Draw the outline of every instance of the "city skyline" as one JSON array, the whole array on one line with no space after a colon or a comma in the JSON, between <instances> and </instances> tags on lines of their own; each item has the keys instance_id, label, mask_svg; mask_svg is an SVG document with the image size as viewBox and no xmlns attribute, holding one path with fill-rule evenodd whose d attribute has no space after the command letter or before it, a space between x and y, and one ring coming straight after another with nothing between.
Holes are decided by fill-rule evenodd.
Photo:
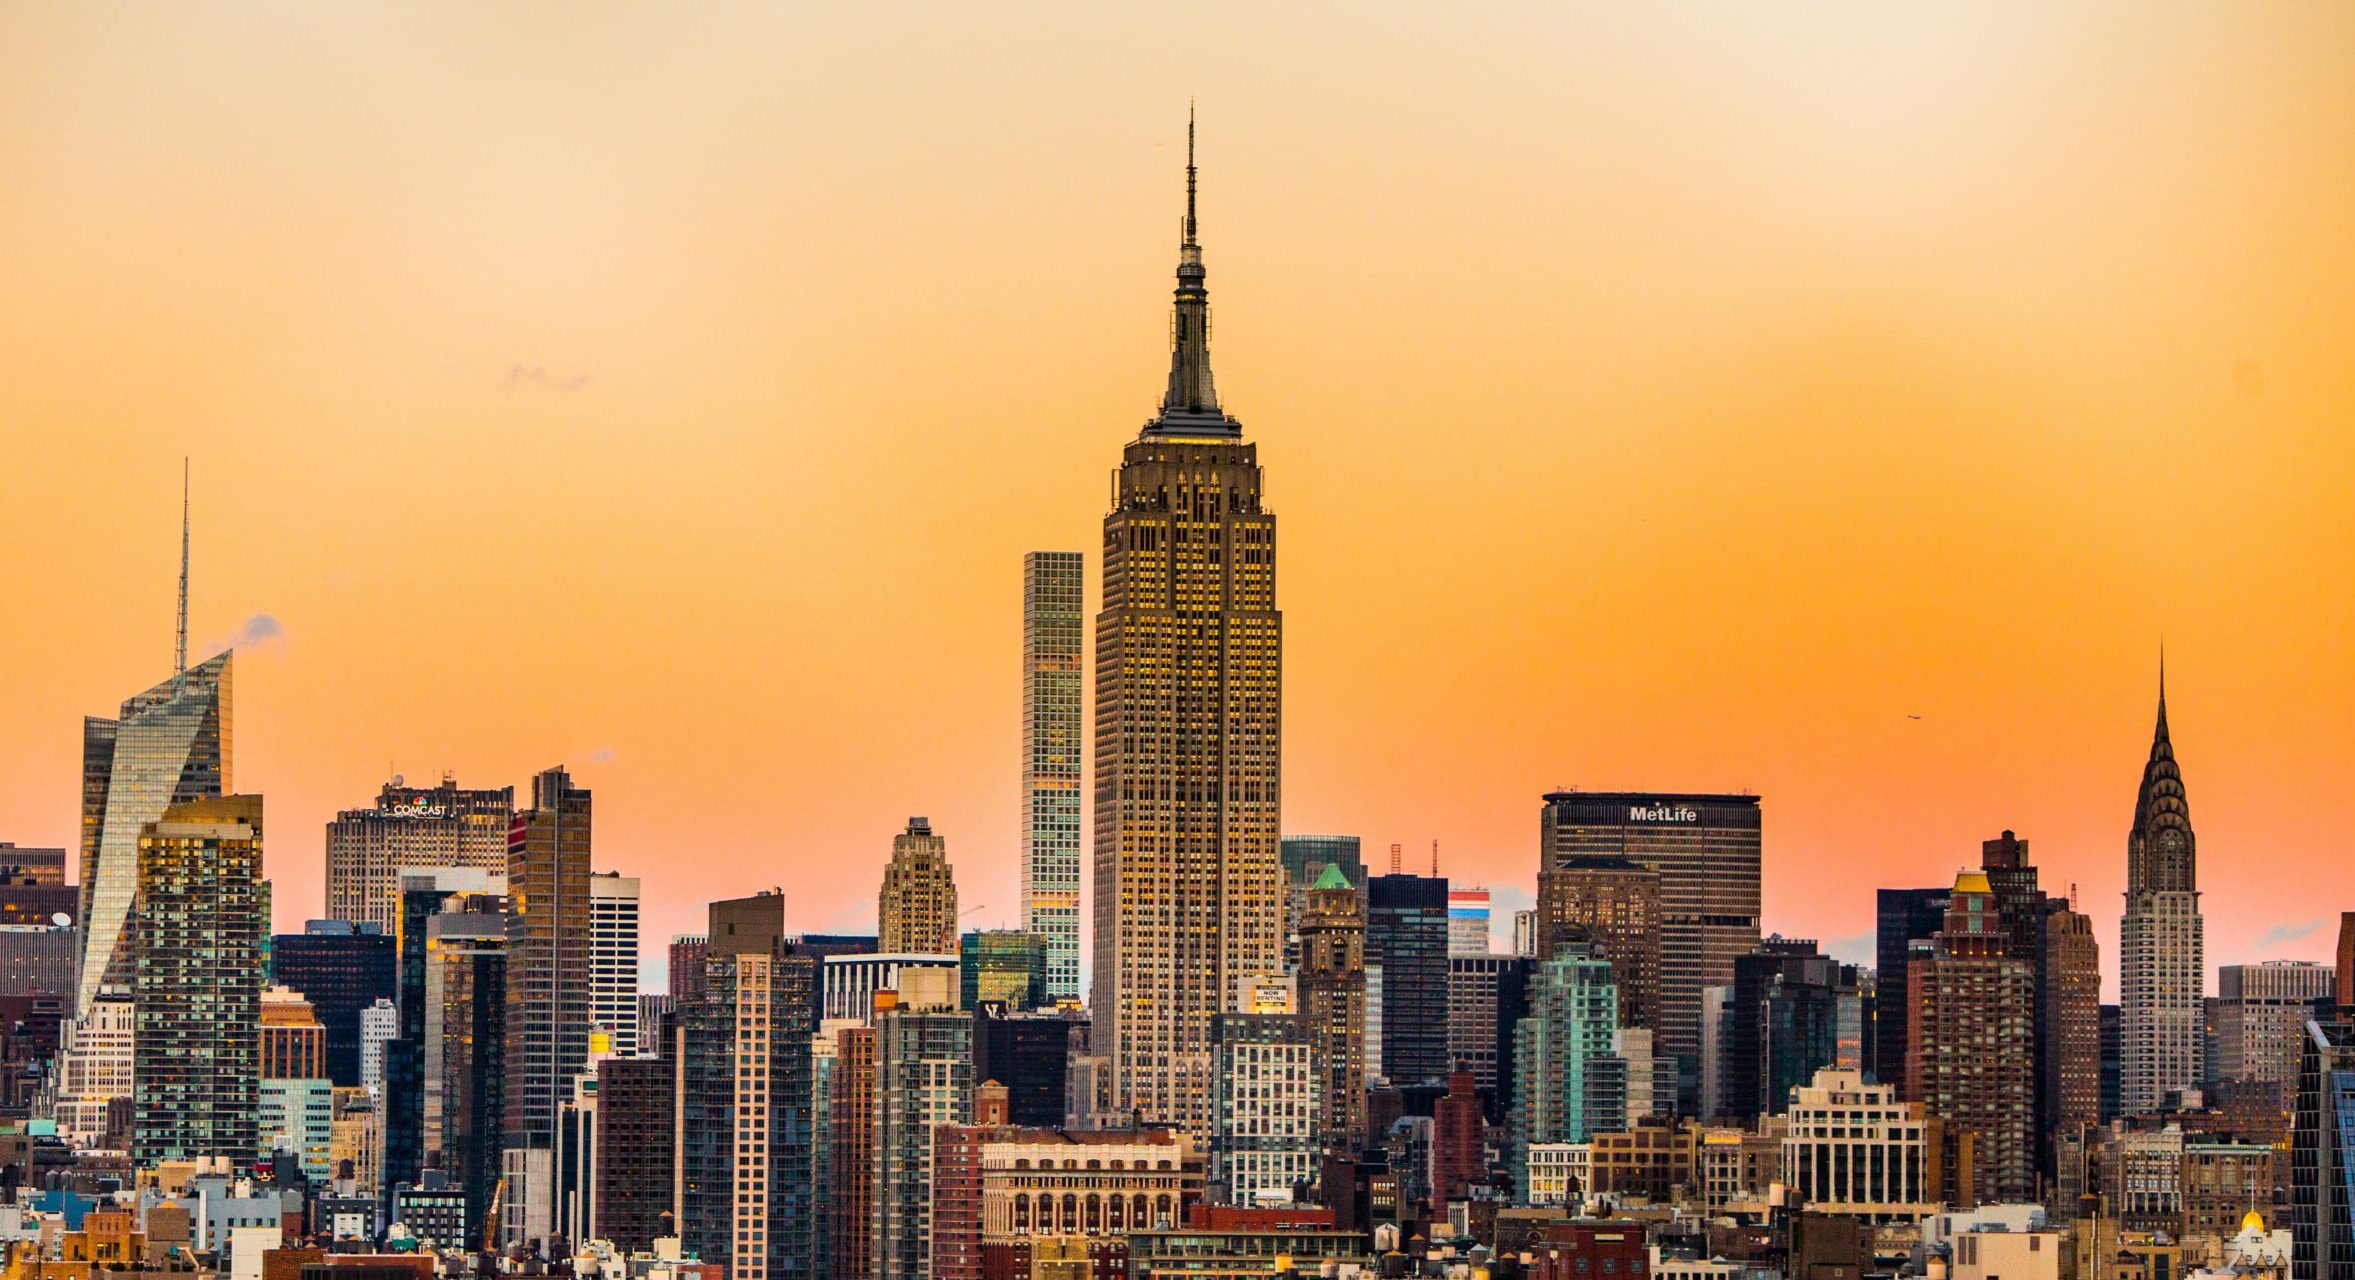
<instances>
[{"instance_id":1,"label":"city skyline","mask_svg":"<svg viewBox=\"0 0 2355 1280\"><path fill-rule=\"evenodd\" d=\"M2110 287L2214 325L2071 314L2062 289L1986 300L1958 276L2051 225L1997 203L1971 253L1882 239L1923 275L1921 297L1846 296L1858 325L1910 320L1941 335L1909 351L1851 342L1838 366L1776 348L1762 394L1698 394L1679 382L1753 369L1721 332L1681 359L1658 330L1714 300L1687 268L1651 263L1663 294L1615 339L1600 318L1636 279L1527 239L1531 279L1574 297L1559 345L1497 331L1422 370L1406 354L1491 289L1503 315L1535 316L1471 235L1481 186L1601 205L1579 241L1621 254L1700 252L1696 226L1639 216L1693 174L1631 175L1632 194L1485 150L1446 168L1440 141L1391 129L1382 155L1456 177L1458 196L1355 176L1312 205L1282 146L1323 135L1355 157L1381 129L1299 109L1212 76L1200 89L1225 301L1221 389L1269 450L1271 503L1286 516L1286 829L1445 849L1446 872L1496 889L1500 922L1532 894L1538 797L1557 786L1757 791L1767 807L1763 927L1868 959L1874 886L1942 883L1999 829L2034 838L2049 890L2075 893L2107 946L2124 883L2125 779L2146 754L2154 650L2169 643L2174 722L2216 866L2315 867L2338 895L2355 694L2331 675L2349 647L2350 517L2331 486L2349 470L2348 396L2320 337L2345 324L2350 264L2271 204L2345 213L2349 200L2295 163L2328 151L2306 81L2224 76L2202 98L2282 125L2250 159L2210 140L2171 161L2115 160L2130 187L2249 177L2250 205L2169 220L2073 190L2053 193L2067 221L2122 228L2134 249L2104 250L2089 226L2060 240ZM69 529L68 554L32 554L15 590L27 617L73 620L11 631L9 666L46 675L0 691L5 839L74 848L80 720L165 677L177 456L195 456L195 646L238 635L238 786L269 797L276 929L322 913L322 831L336 812L365 806L392 772L504 788L562 762L600 796L598 871L684 871L645 900L645 946L694 930L703 901L784 883L793 928L828 932L864 924L889 835L913 811L954 832L971 925L1016 922L1019 557L1039 547L1092 546L1107 456L1155 384L1180 78L1103 137L1042 128L1020 99L989 99L998 122L969 156L933 157L943 183L1007 165L1103 202L1053 235L959 201L920 213L918 262L986 261L1022 334L989 352L989 374L1043 390L956 441L929 395L862 378L826 379L813 417L780 386L736 384L727 412L696 421L695 361L524 309L368 360L335 343L315 371L263 359L207 374L184 413L157 398L203 347L133 324L134 378L89 399L85 344L112 305L160 325L61 220L108 190L67 156L39 154L31 194L0 209L0 254L57 332L10 329L0 412L31 425L21 550ZM1775 225L1742 243L1827 257L1785 264L1812 302L1785 313L1740 290L1739 320L1840 331L1839 281L1859 278L1831 232L1856 226L1769 183ZM2203 885L2208 965L2329 955L2328 913L2289 918L2255 877ZM333 243L257 244L222 191L194 184L188 241L282 270ZM1342 272L1376 243L1404 259L1404 307L1361 353L1315 334L1381 308ZM965 531L983 510L948 487L1012 440L1041 466L1006 478L1022 517ZM1764 125L1772 157L1824 165L1847 195L1893 157L1865 138L1807 148ZM819 271L809 297L821 351L873 335L844 282ZM209 280L141 222L116 266L158 265L167 300ZM515 495L490 476L553 437L579 442L558 483ZM976 360L919 328L903 372L969 382ZM821 757L759 744L733 721L828 724ZM290 316L239 312L224 322L256 351L293 353ZM940 506L810 494L802 467L879 494L904 477ZM347 171L285 171L312 214L360 191ZM2158 90L2119 70L2079 103L2162 111ZM117 111L94 111L78 136L100 157L138 143ZM517 580L574 573L585 591L510 612ZM947 272L913 296L957 315L977 278ZM744 556L722 608L709 581L672 568ZM1897 212L1918 215L1937 175L1901 167ZM2023 31L1999 28L1946 71L1968 77ZM2185 251L2187 279L2162 288L2136 252ZM330 371L400 395L365 409L335 394ZM2084 372L2177 354L2132 388ZM2255 264L2218 247L2261 232L2290 246ZM2019 318L2054 305L2112 347ZM2282 314L2251 317L2231 266L2250 273ZM2280 18L2249 38L2292 58L2299 25ZM510 285L546 284L566 259L526 255ZM777 788L749 788L708 768L716 748ZM1419 451L1449 435L1480 445L1432 468ZM1789 54L1740 29L1733 46L1770 66ZM852 450L837 437L865 425L898 457ZM358 304L363 332L421 302ZM2168 56L2183 58L2202 20L2177 14ZM1406 369L1388 402L1360 384L1386 366ZM2022 401L2028 376L2061 378L2054 402ZM759 462L774 483L732 484L714 473ZM823 679L856 655L890 678ZM1430 520L1393 521L1397 503L1437 497ZM550 545L519 536L518 517L569 532ZM1742 451L1766 422L1779 427L1774 458ZM1678 606L1681 589L1712 591L1723 614ZM733 315L799 304L721 295ZM1563 570L1592 580L1579 598L1547 590ZM1663 164L1703 162L1669 130ZM2041 162L2087 159L2073 133ZM45 80L22 91L65 104L75 93ZM227 49L285 78L267 49ZM779 236L737 228L736 253ZM606 225L580 214L558 245Z\"/></svg>"}]
</instances>

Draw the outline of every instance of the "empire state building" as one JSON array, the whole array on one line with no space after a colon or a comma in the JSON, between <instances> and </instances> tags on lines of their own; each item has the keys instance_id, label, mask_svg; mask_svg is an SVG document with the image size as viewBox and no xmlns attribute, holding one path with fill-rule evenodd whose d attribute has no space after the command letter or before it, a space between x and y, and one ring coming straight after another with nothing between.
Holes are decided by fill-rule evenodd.
<instances>
[{"instance_id":1,"label":"empire state building","mask_svg":"<svg viewBox=\"0 0 2355 1280\"><path fill-rule=\"evenodd\" d=\"M1275 596L1276 518L1264 508L1257 450L1217 400L1209 365L1207 293L1195 212L1195 174L1190 123L1186 206L1177 279L1171 367L1161 409L1126 447L1103 528L1103 599L1096 630L1093 993L1096 1051L1108 1058L1115 1104L1199 1135L1208 1134L1211 1109L1211 1019L1236 1008L1241 979L1280 967L1279 831L1281 623Z\"/></svg>"}]
</instances>

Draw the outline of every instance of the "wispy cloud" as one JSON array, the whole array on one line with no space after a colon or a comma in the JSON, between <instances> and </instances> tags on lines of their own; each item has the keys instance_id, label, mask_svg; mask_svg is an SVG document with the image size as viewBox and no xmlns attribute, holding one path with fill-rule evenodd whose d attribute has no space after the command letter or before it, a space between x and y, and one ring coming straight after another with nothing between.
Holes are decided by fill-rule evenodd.
<instances>
[{"instance_id":1,"label":"wispy cloud","mask_svg":"<svg viewBox=\"0 0 2355 1280\"><path fill-rule=\"evenodd\" d=\"M1874 932L1867 931L1857 934L1829 939L1824 945L1825 952L1844 963L1869 966L1876 962L1877 937Z\"/></svg>"},{"instance_id":2,"label":"wispy cloud","mask_svg":"<svg viewBox=\"0 0 2355 1280\"><path fill-rule=\"evenodd\" d=\"M2254 945L2260 949L2272 948L2301 940L2313 934L2326 923L2326 919L2318 918L2301 922L2286 922L2273 925L2258 936Z\"/></svg>"},{"instance_id":3,"label":"wispy cloud","mask_svg":"<svg viewBox=\"0 0 2355 1280\"><path fill-rule=\"evenodd\" d=\"M601 746L592 750L587 757L589 763L596 764L611 763L615 758L615 749L611 746Z\"/></svg>"},{"instance_id":4,"label":"wispy cloud","mask_svg":"<svg viewBox=\"0 0 2355 1280\"><path fill-rule=\"evenodd\" d=\"M271 653L282 651L286 637L286 631L274 616L266 613L259 613L249 617L230 635L213 643L206 651L209 657L230 649L245 651L260 650Z\"/></svg>"},{"instance_id":5,"label":"wispy cloud","mask_svg":"<svg viewBox=\"0 0 2355 1280\"><path fill-rule=\"evenodd\" d=\"M533 387L559 391L580 390L588 384L590 376L586 371L564 372L552 372L547 366L533 363L514 362L508 365L505 376L506 385L513 387Z\"/></svg>"}]
</instances>

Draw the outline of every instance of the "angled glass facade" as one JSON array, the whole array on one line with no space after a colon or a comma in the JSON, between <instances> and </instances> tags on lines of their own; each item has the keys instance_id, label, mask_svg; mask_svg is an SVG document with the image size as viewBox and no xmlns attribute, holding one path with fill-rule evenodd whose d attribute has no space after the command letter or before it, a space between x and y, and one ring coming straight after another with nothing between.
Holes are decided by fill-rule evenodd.
<instances>
[{"instance_id":1,"label":"angled glass facade","mask_svg":"<svg viewBox=\"0 0 2355 1280\"><path fill-rule=\"evenodd\" d=\"M80 913L85 932L77 986L77 1007L88 1007L102 985L127 986L132 980L133 958L129 928L139 885L139 836L171 806L225 794L231 786L232 654L225 651L125 701L118 719L86 718Z\"/></svg>"}]
</instances>

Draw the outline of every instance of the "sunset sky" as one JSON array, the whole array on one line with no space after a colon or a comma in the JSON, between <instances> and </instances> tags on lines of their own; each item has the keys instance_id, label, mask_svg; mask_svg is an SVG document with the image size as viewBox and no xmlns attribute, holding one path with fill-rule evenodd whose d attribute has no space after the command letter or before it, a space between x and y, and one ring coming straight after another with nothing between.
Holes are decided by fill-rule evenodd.
<instances>
[{"instance_id":1,"label":"sunset sky","mask_svg":"<svg viewBox=\"0 0 2355 1280\"><path fill-rule=\"evenodd\" d=\"M1015 921L1020 555L1084 549L1093 593L1109 475L1164 378L1188 98L1201 110L1202 214L1220 391L1267 463L1286 618L1285 829L1349 832L1498 891L1500 915L1533 890L1540 794L1555 787L1755 790L1764 798L1767 927L1864 955L1875 887L1942 883L2007 826L2094 917L2112 971L2127 836L2165 643L2172 725L2198 834L2211 963L2324 956L2355 883L2355 15L2348 5L1687 5L75 6L28 2L0 10L0 841L74 844L81 723L169 673L182 454L195 458L194 646L265 631L236 670L236 783L264 795L279 927L322 913L322 824L397 772L499 786L561 761L595 792L599 866L646 876L648 949L700 924L704 900L782 885L796 929L868 929L891 835L914 813L945 834L972 925Z\"/></svg>"}]
</instances>

